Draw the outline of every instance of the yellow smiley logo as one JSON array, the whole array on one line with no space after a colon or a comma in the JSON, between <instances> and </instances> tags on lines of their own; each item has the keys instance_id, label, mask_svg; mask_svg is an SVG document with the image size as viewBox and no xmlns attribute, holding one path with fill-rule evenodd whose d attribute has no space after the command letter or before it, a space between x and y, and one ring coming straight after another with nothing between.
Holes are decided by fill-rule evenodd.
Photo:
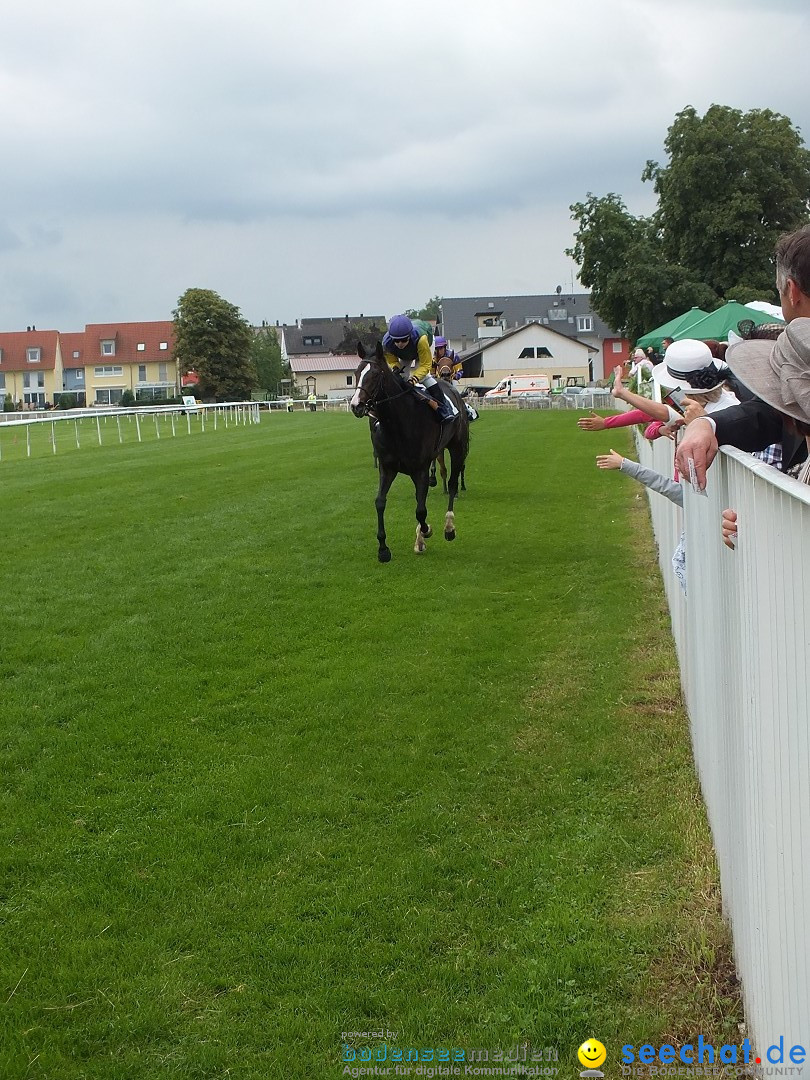
<instances>
[{"instance_id":1,"label":"yellow smiley logo","mask_svg":"<svg viewBox=\"0 0 810 1080\"><path fill-rule=\"evenodd\" d=\"M603 1064L607 1056L605 1047L601 1042L593 1038L589 1038L578 1048L578 1058L581 1064L587 1068L597 1068Z\"/></svg>"}]
</instances>

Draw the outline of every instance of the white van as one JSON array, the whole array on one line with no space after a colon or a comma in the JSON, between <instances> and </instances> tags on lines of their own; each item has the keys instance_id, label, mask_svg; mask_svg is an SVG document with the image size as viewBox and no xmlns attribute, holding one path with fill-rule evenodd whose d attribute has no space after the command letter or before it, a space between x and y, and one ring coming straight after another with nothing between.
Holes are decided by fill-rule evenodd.
<instances>
[{"instance_id":1,"label":"white van","mask_svg":"<svg viewBox=\"0 0 810 1080\"><path fill-rule=\"evenodd\" d=\"M497 400L521 397L528 395L536 396L540 394L548 395L550 388L549 376L545 373L512 375L503 379L498 385L484 395L485 400Z\"/></svg>"}]
</instances>

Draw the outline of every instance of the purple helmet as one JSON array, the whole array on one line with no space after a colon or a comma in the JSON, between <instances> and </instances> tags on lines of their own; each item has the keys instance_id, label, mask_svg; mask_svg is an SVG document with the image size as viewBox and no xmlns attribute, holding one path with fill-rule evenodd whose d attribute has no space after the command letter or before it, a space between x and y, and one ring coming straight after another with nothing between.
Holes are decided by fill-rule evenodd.
<instances>
[{"instance_id":1,"label":"purple helmet","mask_svg":"<svg viewBox=\"0 0 810 1080\"><path fill-rule=\"evenodd\" d=\"M410 318L403 314L392 317L387 331L391 339L398 340L406 338L410 338L413 330L413 324Z\"/></svg>"},{"instance_id":2,"label":"purple helmet","mask_svg":"<svg viewBox=\"0 0 810 1080\"><path fill-rule=\"evenodd\" d=\"M447 347L448 342L447 342L446 338L440 336L436 337L434 343L435 347Z\"/></svg>"}]
</instances>

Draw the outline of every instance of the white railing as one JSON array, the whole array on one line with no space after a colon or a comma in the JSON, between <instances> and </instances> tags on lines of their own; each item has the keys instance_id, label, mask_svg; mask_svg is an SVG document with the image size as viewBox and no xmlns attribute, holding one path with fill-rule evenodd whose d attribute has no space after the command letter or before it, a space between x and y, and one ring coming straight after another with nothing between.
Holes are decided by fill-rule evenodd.
<instances>
[{"instance_id":1,"label":"white railing","mask_svg":"<svg viewBox=\"0 0 810 1080\"><path fill-rule=\"evenodd\" d=\"M205 433L206 426L215 430L220 427L260 423L259 402L231 402L226 403L121 408L89 408L17 414L4 414L0 430L0 461L3 457L2 436L19 428L25 431L26 455L31 456L31 433L34 428L51 425L47 440L54 454L65 439L80 447L81 438L89 433L100 445L116 437L119 443L124 442L121 421L134 422L137 441L142 443L144 431L152 432L152 427L157 440L161 438L161 421L163 421L163 435L176 436L179 431L185 431L190 435L194 429ZM108 432L111 426L116 434L111 437Z\"/></svg>"},{"instance_id":2,"label":"white railing","mask_svg":"<svg viewBox=\"0 0 810 1080\"><path fill-rule=\"evenodd\" d=\"M739 451L724 448L710 470L706 498L685 486L683 511L651 491L650 504L680 664L682 685L690 719L694 753L719 863L724 908L732 929L736 961L742 984L749 1033L761 1052L784 1036L786 1065L789 1046L810 1044L810 696L806 669L810 644L810 489ZM673 444L663 438L653 445L639 440L641 462L672 476ZM681 519L685 519L687 595L685 599L669 563L681 529ZM739 537L734 552L721 544L721 512L726 507L737 509Z\"/></svg>"}]
</instances>

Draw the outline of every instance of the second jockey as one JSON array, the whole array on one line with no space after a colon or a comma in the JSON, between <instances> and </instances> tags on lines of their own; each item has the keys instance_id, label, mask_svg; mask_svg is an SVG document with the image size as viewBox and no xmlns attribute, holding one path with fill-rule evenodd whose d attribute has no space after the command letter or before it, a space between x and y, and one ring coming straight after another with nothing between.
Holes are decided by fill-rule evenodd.
<instances>
[{"instance_id":1,"label":"second jockey","mask_svg":"<svg viewBox=\"0 0 810 1080\"><path fill-rule=\"evenodd\" d=\"M449 347L446 338L440 336L435 338L434 349L434 371L441 377L449 373L450 377L455 380L461 378L463 363L453 349Z\"/></svg>"},{"instance_id":2,"label":"second jockey","mask_svg":"<svg viewBox=\"0 0 810 1080\"><path fill-rule=\"evenodd\" d=\"M415 386L419 381L438 406L437 415L441 421L452 420L456 414L454 408L445 397L438 382L431 373L432 356L428 336L416 328L408 316L401 314L392 318L382 343L385 358L391 368L399 372L404 380Z\"/></svg>"}]
</instances>

